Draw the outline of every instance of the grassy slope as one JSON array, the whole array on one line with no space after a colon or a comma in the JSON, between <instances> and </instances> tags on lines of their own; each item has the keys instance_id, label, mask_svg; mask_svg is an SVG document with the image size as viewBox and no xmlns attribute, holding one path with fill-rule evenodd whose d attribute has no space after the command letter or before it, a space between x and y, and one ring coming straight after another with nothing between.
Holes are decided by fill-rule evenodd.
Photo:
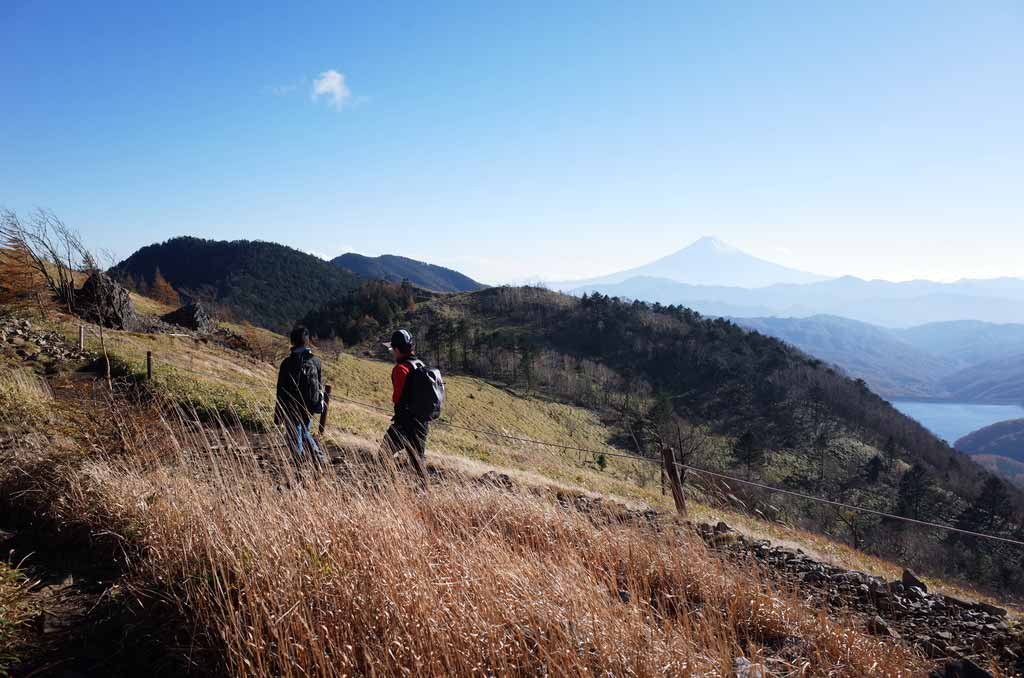
<instances>
[{"instance_id":1,"label":"grassy slope","mask_svg":"<svg viewBox=\"0 0 1024 678\"><path fill-rule=\"evenodd\" d=\"M212 344L181 337L136 335L131 333L105 332L112 354L141 373L146 349L157 354L158 378L154 385L161 394L177 400L192 400L211 396L210 408L250 409L256 417L265 417L270 405L274 366ZM431 445L431 463L476 473L494 469L517 476L519 481L563 485L649 504L661 510L671 510L671 503L660 495L655 481L648 481L645 489L637 485L633 463L610 458L603 473L591 463L499 440L491 440L461 431L437 429ZM500 430L606 450L610 431L590 412L534 398L525 398L480 380L452 377L450 413L474 427L490 422ZM709 520L723 519L751 534L794 545L832 561L891 578L900 572L897 566L859 553L824 538L717 509L693 505L693 518ZM345 354L324 359L329 377L338 394L386 407L389 364ZM337 400L329 436L351 436L372 443L386 427L387 416ZM129 476L103 477L113 494L121 493L127 485L133 493L155 482L156 493L161 494L165 485L163 479ZM163 540L176 533L183 522L206 519L190 515L168 517L168 525L157 525ZM480 512L479 502L494 502L493 498L480 496L454 510ZM566 568L564 581L577 582L588 574ZM56 326L69 336L77 336L77 326L67 321ZM451 536L444 533L429 548L441 548ZM344 514L338 497L331 499L335 514ZM178 562L157 562L154 567L170 567L173 575ZM264 339L284 345L284 339L267 333ZM161 373L180 375L181 379L160 379ZM504 546L488 543L502 558ZM523 507L525 513L536 516L537 507ZM939 586L952 594L964 595L953 587ZM136 506L118 495L118 505ZM96 338L91 337L90 348L96 347ZM141 494L153 498L153 489ZM174 482L194 482L186 477ZM151 520L138 515L132 520ZM215 548L233 548L217 543ZM526 561L536 557L526 552ZM311 548L303 543L295 548Z\"/></svg>"},{"instance_id":2,"label":"grassy slope","mask_svg":"<svg viewBox=\"0 0 1024 678\"><path fill-rule=\"evenodd\" d=\"M276 366L221 347L184 337L106 331L110 355L140 377L144 373L146 350L155 354L154 386L165 397L216 413L234 412L252 423L267 423L271 412ZM672 510L671 498L662 495L656 467L608 456L606 469L599 470L592 455L581 455L435 425L430 444L431 463L478 475L491 470L512 474L520 482L572 488L666 511ZM612 431L590 410L520 395L473 377L450 376L446 380L449 398L444 419L463 425L598 451L628 452L611 446ZM834 564L890 578L898 577L903 568L831 540L822 535L756 519L737 512L693 502L690 515L694 520L725 521L749 534L801 548L811 554ZM383 408L390 407L389 362L344 354L322 356L327 379L339 396ZM387 426L388 414L337 399L332 407L328 435L344 441L354 437L374 446ZM841 458L866 460L876 451L854 441L838 441L836 451ZM264 343L275 346L280 358L287 349L285 338L266 330L256 330ZM949 583L931 582L951 594L979 598L977 593ZM166 308L146 298L135 298L140 311L153 314ZM68 337L77 336L77 326L67 323L57 325ZM777 459L778 468L788 468L799 460ZM98 338L92 332L87 347L98 350ZM718 440L717 454L724 454L724 442ZM229 324L229 328L240 332L243 327Z\"/></svg>"}]
</instances>

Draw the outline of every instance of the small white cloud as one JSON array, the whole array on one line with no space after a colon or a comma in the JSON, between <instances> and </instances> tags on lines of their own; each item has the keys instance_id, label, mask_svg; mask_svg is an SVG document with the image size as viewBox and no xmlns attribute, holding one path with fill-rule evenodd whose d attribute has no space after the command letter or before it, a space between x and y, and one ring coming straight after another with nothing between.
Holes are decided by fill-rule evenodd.
<instances>
[{"instance_id":1,"label":"small white cloud","mask_svg":"<svg viewBox=\"0 0 1024 678\"><path fill-rule=\"evenodd\" d=\"M328 104L337 110L341 110L351 97L351 92L345 83L345 75L334 69L321 73L319 77L314 80L313 85L312 97L314 101L322 96L327 97Z\"/></svg>"},{"instance_id":2,"label":"small white cloud","mask_svg":"<svg viewBox=\"0 0 1024 678\"><path fill-rule=\"evenodd\" d=\"M793 251L789 248L779 246L781 247L776 247L776 252L783 256L789 257L793 256Z\"/></svg>"}]
</instances>

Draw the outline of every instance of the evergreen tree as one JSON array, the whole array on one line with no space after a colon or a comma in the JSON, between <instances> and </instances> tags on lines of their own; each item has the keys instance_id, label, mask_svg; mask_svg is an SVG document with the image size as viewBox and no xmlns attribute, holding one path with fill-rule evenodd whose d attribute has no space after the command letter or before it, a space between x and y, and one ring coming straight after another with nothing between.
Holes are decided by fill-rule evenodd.
<instances>
[{"instance_id":1,"label":"evergreen tree","mask_svg":"<svg viewBox=\"0 0 1024 678\"><path fill-rule=\"evenodd\" d=\"M765 458L765 450L758 437L752 430L747 429L744 433L735 443L733 447L733 453L736 460L740 463L746 466L748 478L751 475L752 467L761 465Z\"/></svg>"},{"instance_id":2,"label":"evergreen tree","mask_svg":"<svg viewBox=\"0 0 1024 678\"><path fill-rule=\"evenodd\" d=\"M863 472L863 477L866 482L872 484L877 483L884 467L884 463L880 455L876 454L865 465Z\"/></svg>"},{"instance_id":3,"label":"evergreen tree","mask_svg":"<svg viewBox=\"0 0 1024 678\"><path fill-rule=\"evenodd\" d=\"M928 498L931 482L926 469L919 464L915 464L901 479L898 490L897 511L902 516L913 518L919 518L923 517Z\"/></svg>"},{"instance_id":4,"label":"evergreen tree","mask_svg":"<svg viewBox=\"0 0 1024 678\"><path fill-rule=\"evenodd\" d=\"M958 519L958 525L966 529L985 531L993 530L1001 527L1003 523L1010 519L1013 511L1011 498L1004 482L995 476L991 476L983 483L979 492L969 507L962 512Z\"/></svg>"}]
</instances>

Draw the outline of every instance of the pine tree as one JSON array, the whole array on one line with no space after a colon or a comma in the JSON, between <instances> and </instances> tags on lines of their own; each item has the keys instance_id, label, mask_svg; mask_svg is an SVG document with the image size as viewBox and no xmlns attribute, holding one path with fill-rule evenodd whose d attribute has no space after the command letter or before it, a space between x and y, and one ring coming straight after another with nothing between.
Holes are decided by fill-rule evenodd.
<instances>
[{"instance_id":1,"label":"pine tree","mask_svg":"<svg viewBox=\"0 0 1024 678\"><path fill-rule=\"evenodd\" d=\"M752 466L757 466L764 462L765 455L765 451L763 447L754 432L748 429L736 442L733 447L733 453L736 460L746 466L748 478L751 474Z\"/></svg>"},{"instance_id":2,"label":"pine tree","mask_svg":"<svg viewBox=\"0 0 1024 678\"><path fill-rule=\"evenodd\" d=\"M865 481L871 484L877 483L884 467L884 463L880 455L876 454L865 465L863 472L863 476Z\"/></svg>"},{"instance_id":3,"label":"pine tree","mask_svg":"<svg viewBox=\"0 0 1024 678\"><path fill-rule=\"evenodd\" d=\"M897 512L904 517L917 518L922 517L928 497L931 481L925 468L920 465L915 465L901 478L898 490L898 497Z\"/></svg>"},{"instance_id":4,"label":"pine tree","mask_svg":"<svg viewBox=\"0 0 1024 678\"><path fill-rule=\"evenodd\" d=\"M1004 482L997 477L991 476L984 482L978 494L972 502L971 506L964 510L958 518L958 525L967 529L980 530L991 530L999 527L1007 520L1012 517L1012 500Z\"/></svg>"}]
</instances>

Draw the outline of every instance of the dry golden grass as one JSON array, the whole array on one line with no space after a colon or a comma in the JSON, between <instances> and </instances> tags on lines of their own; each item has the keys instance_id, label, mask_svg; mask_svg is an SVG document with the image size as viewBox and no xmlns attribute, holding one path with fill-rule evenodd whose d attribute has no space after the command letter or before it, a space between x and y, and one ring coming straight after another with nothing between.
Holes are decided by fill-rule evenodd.
<instances>
[{"instance_id":1,"label":"dry golden grass","mask_svg":"<svg viewBox=\"0 0 1024 678\"><path fill-rule=\"evenodd\" d=\"M110 353L138 376L144 374L146 350L155 352L155 381L149 386L160 398L191 407L208 418L236 416L257 429L272 430L268 415L272 404L276 365L187 337L106 331ZM436 426L431 433L430 456L435 464L452 468L509 473L525 484L557 486L668 511L672 509L671 499L661 494L656 467L611 456L602 472L592 456ZM447 377L449 397L444 418L459 424L595 450L626 452L608 444L613 432L591 411L534 397L525 397L479 379L452 375ZM342 399L349 398L385 409L390 405L389 363L343 353L339 355L322 355L327 381L333 384L338 397L332 407L328 434L336 438L352 437L374 446L387 426L389 415ZM815 533L779 524L767 523L726 508L705 506L695 501L690 504L693 519L714 522L723 520L752 536L799 547L829 563L890 578L898 577L903 568ZM929 585L956 596L998 602L962 585L929 579ZM266 330L257 330L268 345L276 345L282 358L287 340ZM55 326L70 337L77 337L77 326L71 321ZM149 313L164 310L158 303L139 297ZM95 336L90 338L90 348L99 348Z\"/></svg>"},{"instance_id":2,"label":"dry golden grass","mask_svg":"<svg viewBox=\"0 0 1024 678\"><path fill-rule=\"evenodd\" d=\"M770 665L774 671L807 675L915 675L925 667L921 659L901 646L874 638L806 606L749 570L720 561L684 529L667 523L658 528L565 508L541 497L451 480L434 484L424 495L385 462L350 465L344 475L301 473L283 461L283 449L270 449L262 465L251 453L228 454L221 443L211 448L208 430L178 422L141 422L123 418L124 450L117 456L92 456L81 466L54 474L47 489L65 515L117 536L133 558L138 586L172 601L231 675L320 676L349 675L729 675L737 656Z\"/></svg>"},{"instance_id":3,"label":"dry golden grass","mask_svg":"<svg viewBox=\"0 0 1024 678\"><path fill-rule=\"evenodd\" d=\"M0 676L7 676L8 667L15 661L15 637L17 630L27 622L34 612L28 601L27 590L31 582L26 579L23 573L11 564L0 561Z\"/></svg>"},{"instance_id":4,"label":"dry golden grass","mask_svg":"<svg viewBox=\"0 0 1024 678\"><path fill-rule=\"evenodd\" d=\"M52 398L51 392L45 381L31 371L20 369L9 369L5 367L0 373L0 426L15 427L36 426L47 417Z\"/></svg>"}]
</instances>

